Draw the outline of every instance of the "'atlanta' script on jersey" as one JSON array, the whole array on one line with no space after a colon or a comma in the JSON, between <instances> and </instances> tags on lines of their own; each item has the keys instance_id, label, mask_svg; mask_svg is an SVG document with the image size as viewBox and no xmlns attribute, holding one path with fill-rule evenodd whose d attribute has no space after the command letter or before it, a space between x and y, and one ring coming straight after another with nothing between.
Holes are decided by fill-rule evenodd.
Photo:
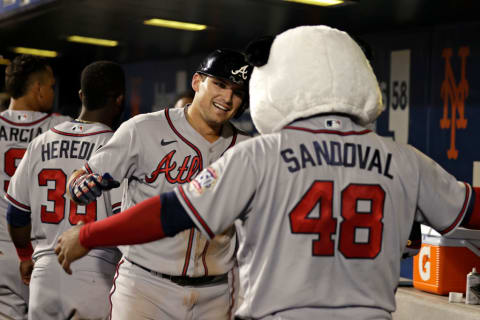
<instances>
[{"instance_id":1,"label":"'atlanta' script on jersey","mask_svg":"<svg viewBox=\"0 0 480 320\"><path fill-rule=\"evenodd\" d=\"M146 182L149 183L155 182L159 175L163 173L167 181L172 184L182 184L190 182L195 175L200 171L201 167L200 160L198 156L193 156L193 158L189 155L184 158L181 166L177 168L177 162L173 158L177 150L172 150L160 161L156 169L150 174L152 175L146 177Z\"/></svg>"},{"instance_id":2,"label":"'atlanta' script on jersey","mask_svg":"<svg viewBox=\"0 0 480 320\"><path fill-rule=\"evenodd\" d=\"M366 170L371 171L375 169L379 173L391 179L395 178L390 174L390 168L392 157L392 153L387 153L386 157L377 149L373 149L369 146L364 146L360 144L348 143L343 143L335 141L313 141L312 145L300 144L297 151L290 148L285 149L280 152L282 158L285 163L289 164L288 168L289 172L295 172L308 166L315 166L324 164L332 166L355 167Z\"/></svg>"}]
</instances>

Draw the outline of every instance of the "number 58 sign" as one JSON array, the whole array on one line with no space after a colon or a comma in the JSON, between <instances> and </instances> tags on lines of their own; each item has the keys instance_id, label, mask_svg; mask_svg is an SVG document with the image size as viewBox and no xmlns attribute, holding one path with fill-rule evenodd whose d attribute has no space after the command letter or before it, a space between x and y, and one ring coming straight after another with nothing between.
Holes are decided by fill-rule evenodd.
<instances>
[{"instance_id":1,"label":"number 58 sign","mask_svg":"<svg viewBox=\"0 0 480 320\"><path fill-rule=\"evenodd\" d=\"M408 143L409 121L409 112L410 94L409 90L410 84L410 50L391 51L390 85L389 100L389 131L394 132L394 140L404 143Z\"/></svg>"}]
</instances>

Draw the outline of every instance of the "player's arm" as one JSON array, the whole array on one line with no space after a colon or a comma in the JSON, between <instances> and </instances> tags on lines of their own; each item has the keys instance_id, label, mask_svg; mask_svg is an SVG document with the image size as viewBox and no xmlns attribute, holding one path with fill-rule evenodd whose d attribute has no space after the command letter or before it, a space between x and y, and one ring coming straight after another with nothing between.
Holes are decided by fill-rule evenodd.
<instances>
[{"instance_id":1,"label":"player's arm","mask_svg":"<svg viewBox=\"0 0 480 320\"><path fill-rule=\"evenodd\" d=\"M124 211L120 214L98 221L82 225L78 225L64 232L59 238L55 251L58 256L58 260L66 272L71 275L70 264L88 253L90 249L97 247L102 247L139 244L161 239L167 236L173 236L181 231L194 227L194 224L179 201L174 192L170 192L146 200Z\"/></svg>"},{"instance_id":2,"label":"player's arm","mask_svg":"<svg viewBox=\"0 0 480 320\"><path fill-rule=\"evenodd\" d=\"M9 204L7 211L8 230L13 243L16 249L20 262L20 271L23 282L28 285L30 281L30 277L33 270L33 266L34 264L32 259L33 249L31 241L31 227L30 212L21 210Z\"/></svg>"}]
</instances>

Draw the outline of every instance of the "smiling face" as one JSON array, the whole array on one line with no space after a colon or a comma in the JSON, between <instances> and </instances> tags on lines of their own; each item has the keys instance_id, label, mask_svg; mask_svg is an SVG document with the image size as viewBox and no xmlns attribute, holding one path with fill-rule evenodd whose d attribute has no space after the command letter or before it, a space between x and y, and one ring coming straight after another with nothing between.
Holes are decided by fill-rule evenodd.
<instances>
[{"instance_id":1,"label":"smiling face","mask_svg":"<svg viewBox=\"0 0 480 320\"><path fill-rule=\"evenodd\" d=\"M229 81L196 73L192 80L192 86L195 92L195 97L192 106L206 124L212 128L217 128L219 127L233 117L240 108L245 97L246 93L242 87Z\"/></svg>"}]
</instances>

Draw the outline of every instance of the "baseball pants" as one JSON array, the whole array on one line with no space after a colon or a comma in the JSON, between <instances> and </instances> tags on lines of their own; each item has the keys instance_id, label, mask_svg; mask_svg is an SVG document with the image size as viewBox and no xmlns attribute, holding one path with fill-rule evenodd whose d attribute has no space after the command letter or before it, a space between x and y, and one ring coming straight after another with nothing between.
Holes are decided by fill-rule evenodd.
<instances>
[{"instance_id":1,"label":"baseball pants","mask_svg":"<svg viewBox=\"0 0 480 320\"><path fill-rule=\"evenodd\" d=\"M27 319L27 316L29 288L22 282L19 271L19 264L20 262L13 243L9 241L0 241L0 319L9 319L22 320Z\"/></svg>"},{"instance_id":2,"label":"baseball pants","mask_svg":"<svg viewBox=\"0 0 480 320\"><path fill-rule=\"evenodd\" d=\"M229 272L229 280L222 283L208 284L200 286L181 286L171 281L152 274L123 258L119 263L111 293L112 313L111 320L144 319L173 319L192 320L231 319L233 311L235 293L233 272Z\"/></svg>"},{"instance_id":3,"label":"baseball pants","mask_svg":"<svg viewBox=\"0 0 480 320\"><path fill-rule=\"evenodd\" d=\"M80 319L105 319L110 312L109 293L111 288L115 271L115 265L106 261L88 256L76 262L71 265L73 274L69 275L64 272L57 260L57 256L53 254L48 254L40 257L36 260L30 283L30 306L28 316L30 320L47 319L65 320L75 313Z\"/></svg>"}]
</instances>

